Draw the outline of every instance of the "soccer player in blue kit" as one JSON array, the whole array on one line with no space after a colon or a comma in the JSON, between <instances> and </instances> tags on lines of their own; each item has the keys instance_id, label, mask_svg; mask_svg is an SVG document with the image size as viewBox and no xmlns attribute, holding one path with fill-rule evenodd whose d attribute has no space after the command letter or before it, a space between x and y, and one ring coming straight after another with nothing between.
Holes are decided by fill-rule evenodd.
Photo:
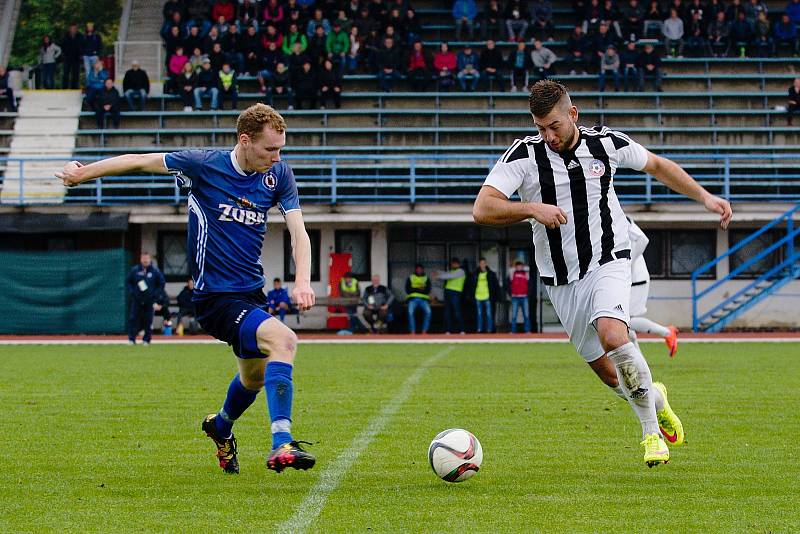
<instances>
[{"instance_id":1,"label":"soccer player in blue kit","mask_svg":"<svg viewBox=\"0 0 800 534\"><path fill-rule=\"evenodd\" d=\"M237 122L237 145L231 150L187 150L170 153L130 154L102 160L85 166L76 161L69 162L56 176L68 187L101 177L134 173L173 174L179 186L191 189L188 198L188 254L195 286L193 298L198 320L205 331L232 346L238 365L238 372L231 381L222 409L204 419L202 429L215 443L220 467L227 473L238 473L237 445L232 430L233 424L255 400L259 391L264 388L271 421L272 449L267 460L267 468L280 473L284 468L307 469L313 467L315 460L291 435L293 389L292 372L298 337L294 332L266 311L268 304L263 292L264 278L260 259L269 208L277 206L283 214L290 234L297 277L291 295L300 310L307 310L314 305L315 295L310 285L311 247L300 209L297 188L292 170L279 156L285 142L286 124L282 116L269 106L257 104L240 113Z\"/></svg>"}]
</instances>

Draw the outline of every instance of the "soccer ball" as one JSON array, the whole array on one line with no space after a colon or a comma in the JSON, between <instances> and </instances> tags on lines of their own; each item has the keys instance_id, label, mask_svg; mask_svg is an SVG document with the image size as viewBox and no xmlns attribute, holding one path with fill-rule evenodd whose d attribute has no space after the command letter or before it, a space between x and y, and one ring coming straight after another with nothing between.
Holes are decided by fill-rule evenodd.
<instances>
[{"instance_id":1,"label":"soccer ball","mask_svg":"<svg viewBox=\"0 0 800 534\"><path fill-rule=\"evenodd\" d=\"M438 477L448 482L461 482L470 478L478 471L483 459L483 454L481 444L473 434L463 429L448 429L436 435L429 447L428 456L431 467Z\"/></svg>"}]
</instances>

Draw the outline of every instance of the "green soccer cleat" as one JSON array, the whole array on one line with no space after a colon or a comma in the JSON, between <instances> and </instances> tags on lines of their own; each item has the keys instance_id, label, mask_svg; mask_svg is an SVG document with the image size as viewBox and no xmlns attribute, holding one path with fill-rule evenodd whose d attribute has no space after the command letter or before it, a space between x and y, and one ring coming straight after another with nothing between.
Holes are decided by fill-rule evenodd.
<instances>
[{"instance_id":1,"label":"green soccer cleat","mask_svg":"<svg viewBox=\"0 0 800 534\"><path fill-rule=\"evenodd\" d=\"M644 457L644 461L647 466L651 468L659 464L666 464L669 460L669 450L666 444L659 434L647 434L644 439L640 444L645 447Z\"/></svg>"},{"instance_id":2,"label":"green soccer cleat","mask_svg":"<svg viewBox=\"0 0 800 534\"><path fill-rule=\"evenodd\" d=\"M666 441L673 445L678 446L685 443L685 435L682 423L670 406L667 396L667 390L663 383L657 382L653 382L653 387L659 390L664 400L664 405L663 409L657 412L657 415L660 431Z\"/></svg>"},{"instance_id":3,"label":"green soccer cleat","mask_svg":"<svg viewBox=\"0 0 800 534\"><path fill-rule=\"evenodd\" d=\"M237 456L237 448L236 441L232 433L229 438L221 438L216 432L215 418L219 415L215 414L210 414L204 419L201 427L208 437L213 440L217 449L216 455L220 466L224 472L231 474L239 474L239 466Z\"/></svg>"},{"instance_id":4,"label":"green soccer cleat","mask_svg":"<svg viewBox=\"0 0 800 534\"><path fill-rule=\"evenodd\" d=\"M301 470L306 470L312 468L315 463L315 457L301 448L300 443L311 444L307 442L292 441L292 442L284 444L272 450L267 460L267 468L275 471L279 473L288 467Z\"/></svg>"}]
</instances>

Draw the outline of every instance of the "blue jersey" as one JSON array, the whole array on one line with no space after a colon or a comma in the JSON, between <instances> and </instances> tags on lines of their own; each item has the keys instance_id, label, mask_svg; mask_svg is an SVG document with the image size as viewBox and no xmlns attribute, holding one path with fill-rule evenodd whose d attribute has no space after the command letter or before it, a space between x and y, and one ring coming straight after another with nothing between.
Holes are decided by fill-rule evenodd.
<instances>
[{"instance_id":1,"label":"blue jersey","mask_svg":"<svg viewBox=\"0 0 800 534\"><path fill-rule=\"evenodd\" d=\"M247 292L264 287L264 281L261 254L267 219L267 210L276 205L283 214L300 209L296 183L291 168L284 162L275 163L267 172L245 173L237 163L233 151L213 150L189 150L165 154L164 165L175 177L179 187L190 188L188 199L188 233L187 253L195 286L194 299L210 293Z\"/></svg>"},{"instance_id":2,"label":"blue jersey","mask_svg":"<svg viewBox=\"0 0 800 534\"><path fill-rule=\"evenodd\" d=\"M288 292L285 288L281 288L277 289L273 289L267 293L267 300L271 308L275 309L282 302L289 304L291 304L291 301Z\"/></svg>"}]
</instances>

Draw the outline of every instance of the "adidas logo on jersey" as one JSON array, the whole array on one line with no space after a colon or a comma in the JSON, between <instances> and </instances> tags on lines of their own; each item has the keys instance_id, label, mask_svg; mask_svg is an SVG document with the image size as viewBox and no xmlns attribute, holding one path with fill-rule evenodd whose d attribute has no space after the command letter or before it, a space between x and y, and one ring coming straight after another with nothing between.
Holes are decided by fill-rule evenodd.
<instances>
[{"instance_id":1,"label":"adidas logo on jersey","mask_svg":"<svg viewBox=\"0 0 800 534\"><path fill-rule=\"evenodd\" d=\"M265 224L265 213L245 209L226 204L220 203L219 206L222 212L217 220L228 222L237 222L249 225Z\"/></svg>"},{"instance_id":2,"label":"adidas logo on jersey","mask_svg":"<svg viewBox=\"0 0 800 534\"><path fill-rule=\"evenodd\" d=\"M573 160L567 165L567 169L569 170L574 169L580 167L580 165L578 161L577 160Z\"/></svg>"}]
</instances>

